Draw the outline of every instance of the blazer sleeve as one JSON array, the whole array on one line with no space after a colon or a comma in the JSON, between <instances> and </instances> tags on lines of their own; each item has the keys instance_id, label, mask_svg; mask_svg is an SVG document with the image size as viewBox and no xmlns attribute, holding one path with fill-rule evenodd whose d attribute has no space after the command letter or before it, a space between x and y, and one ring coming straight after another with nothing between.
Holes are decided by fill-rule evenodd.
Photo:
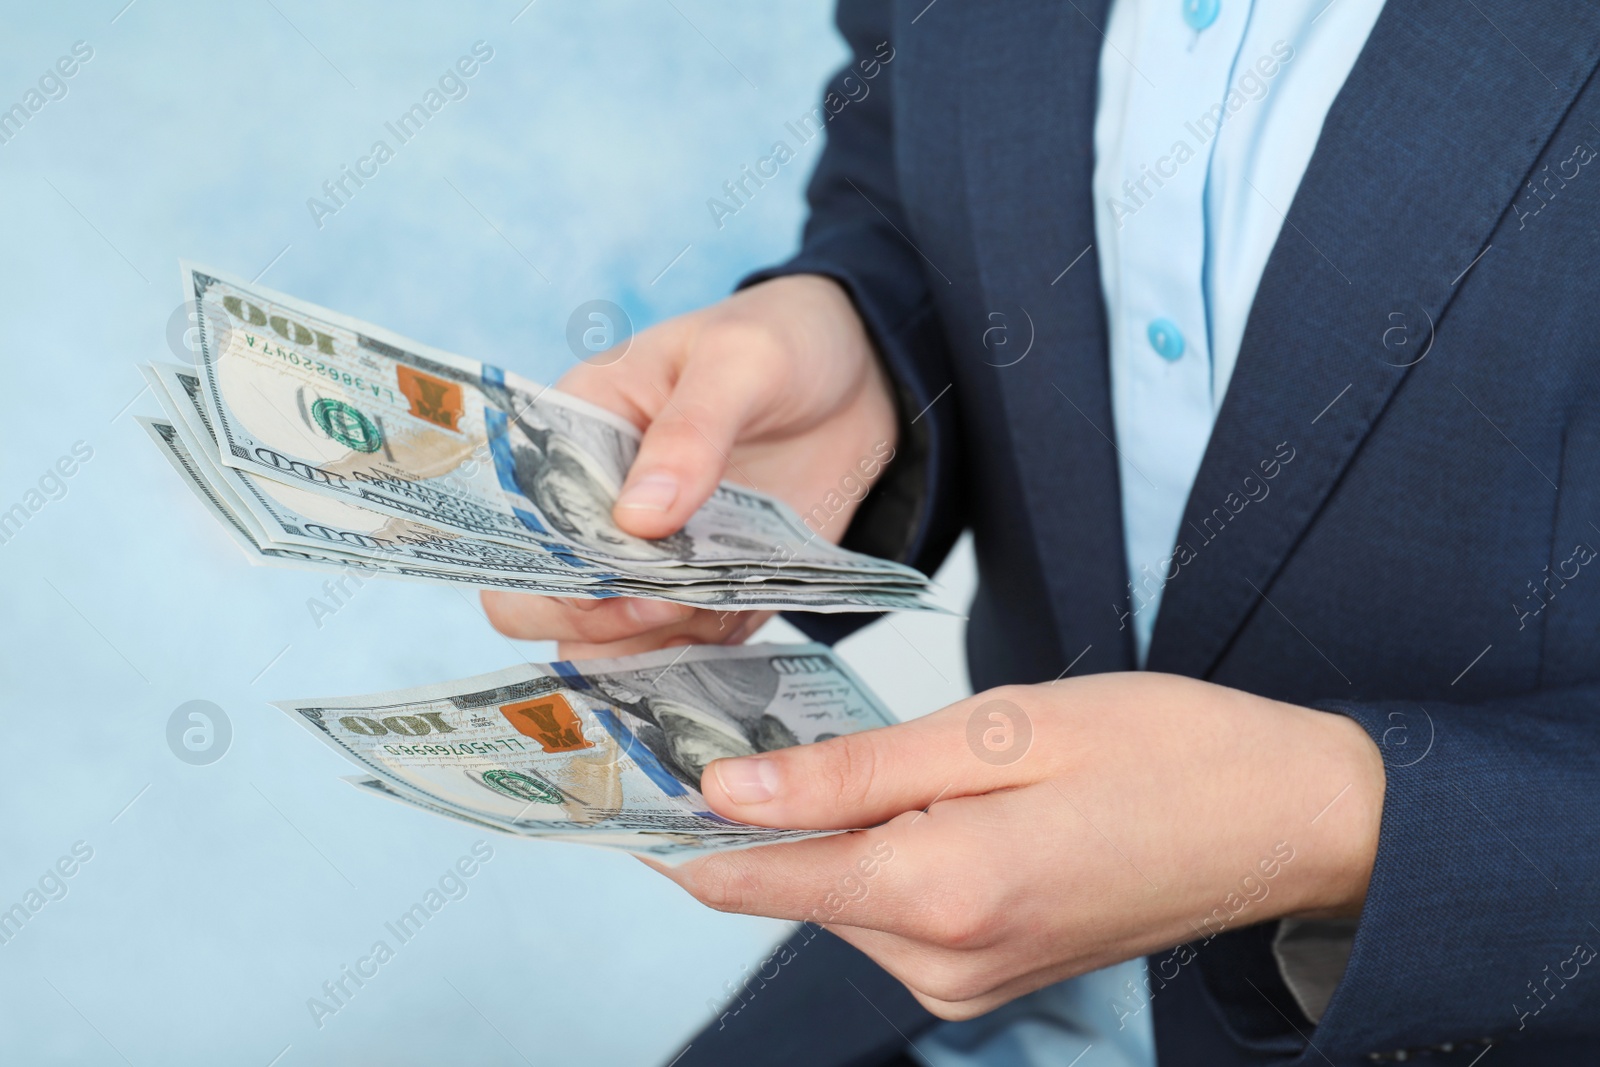
<instances>
[{"instance_id":1,"label":"blazer sleeve","mask_svg":"<svg viewBox=\"0 0 1600 1067\"><path fill-rule=\"evenodd\" d=\"M930 293L924 260L912 245L911 225L901 203L894 132L896 64L905 62L894 47L890 4L884 0L840 0L836 20L852 58L828 83L818 110L827 141L807 189L809 212L799 252L788 262L746 277L741 287L786 275L812 273L836 280L850 296L895 387L900 426L895 458L858 509L841 543L855 550L904 562L931 574L939 566L964 524L957 474L960 452L954 397L938 397L951 383L946 337ZM788 618L815 639L835 641L877 617L873 614L792 614Z\"/></svg>"},{"instance_id":2,"label":"blazer sleeve","mask_svg":"<svg viewBox=\"0 0 1600 1067\"><path fill-rule=\"evenodd\" d=\"M1403 702L1331 702L1318 707L1348 716L1364 727L1382 752L1388 781L1375 866L1346 969L1296 1064L1321 1064L1324 1056L1371 1057L1376 1062L1415 1059L1421 1053L1524 1041L1575 1042L1591 1050L1600 1032L1600 686L1578 686L1468 705ZM1237 1037L1244 1037L1259 997L1222 995L1220 1005ZM1204 964L1213 997L1230 983L1216 968L1230 964L1225 953ZM1264 1049L1275 1042L1244 1040Z\"/></svg>"}]
</instances>

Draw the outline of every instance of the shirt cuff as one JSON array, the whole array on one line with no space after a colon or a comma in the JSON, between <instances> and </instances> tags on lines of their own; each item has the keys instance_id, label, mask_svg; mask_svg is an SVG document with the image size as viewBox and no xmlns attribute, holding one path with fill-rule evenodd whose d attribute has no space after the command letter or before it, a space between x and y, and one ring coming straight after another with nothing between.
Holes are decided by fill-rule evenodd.
<instances>
[{"instance_id":1,"label":"shirt cuff","mask_svg":"<svg viewBox=\"0 0 1600 1067\"><path fill-rule=\"evenodd\" d=\"M1353 947L1357 923L1356 919L1312 920L1282 919L1272 943L1272 950L1285 984L1308 1019L1314 1023L1319 1022L1344 973Z\"/></svg>"}]
</instances>

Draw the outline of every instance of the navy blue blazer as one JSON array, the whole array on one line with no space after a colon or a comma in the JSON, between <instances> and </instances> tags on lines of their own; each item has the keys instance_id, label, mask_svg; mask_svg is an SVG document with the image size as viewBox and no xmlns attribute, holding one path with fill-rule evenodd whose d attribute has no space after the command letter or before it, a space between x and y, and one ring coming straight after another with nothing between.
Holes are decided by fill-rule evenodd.
<instances>
[{"instance_id":1,"label":"navy blue blazer","mask_svg":"<svg viewBox=\"0 0 1600 1067\"><path fill-rule=\"evenodd\" d=\"M1162 1067L1370 1062L1369 1055L1431 1049L1436 1063L1600 1063L1600 439L1600 88L1600 5L1576 0L1390 0L1333 107L1260 283L1234 373L1179 534L1192 551L1166 589L1147 666L1349 716L1368 730L1385 757L1388 781L1379 852L1349 966L1319 1025L1304 1020L1276 975L1267 926L1226 933L1153 976L1153 1007ZM799 256L774 273L821 272L847 287L904 395L906 439L889 483L873 492L847 540L870 548L900 538L904 558L931 573L964 528L974 533L980 580L967 637L973 685L983 687L1134 667L1103 309L1091 199L1097 71L1107 0L841 2L838 22L857 58L894 53L867 95L839 109L809 191L811 214ZM1244 480L1289 449L1294 455L1253 499ZM811 616L811 632L837 638L851 622ZM1006 354L994 345L992 312L1006 316Z\"/></svg>"}]
</instances>

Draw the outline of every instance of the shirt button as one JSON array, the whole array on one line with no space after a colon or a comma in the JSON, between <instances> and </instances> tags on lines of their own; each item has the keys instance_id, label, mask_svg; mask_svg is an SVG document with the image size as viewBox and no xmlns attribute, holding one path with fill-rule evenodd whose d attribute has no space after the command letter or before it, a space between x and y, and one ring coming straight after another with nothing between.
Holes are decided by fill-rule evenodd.
<instances>
[{"instance_id":1,"label":"shirt button","mask_svg":"<svg viewBox=\"0 0 1600 1067\"><path fill-rule=\"evenodd\" d=\"M1182 0L1183 17L1186 23L1194 30L1201 31L1207 28L1215 22L1220 10L1220 0Z\"/></svg>"},{"instance_id":2,"label":"shirt button","mask_svg":"<svg viewBox=\"0 0 1600 1067\"><path fill-rule=\"evenodd\" d=\"M1150 322L1147 332L1149 343L1159 356L1170 362L1178 360L1183 354L1185 349L1185 341L1177 325L1167 318L1158 318Z\"/></svg>"}]
</instances>

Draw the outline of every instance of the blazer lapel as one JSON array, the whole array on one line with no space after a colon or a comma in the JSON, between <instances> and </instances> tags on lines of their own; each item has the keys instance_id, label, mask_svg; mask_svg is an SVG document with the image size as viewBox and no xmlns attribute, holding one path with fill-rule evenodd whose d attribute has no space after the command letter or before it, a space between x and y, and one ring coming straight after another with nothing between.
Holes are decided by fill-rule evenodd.
<instances>
[{"instance_id":1,"label":"blazer lapel","mask_svg":"<svg viewBox=\"0 0 1600 1067\"><path fill-rule=\"evenodd\" d=\"M1108 0L1021 1L959 7L962 65L960 137L972 238L985 310L1007 316L1008 330L1033 339L1029 354L1016 363L995 361L974 376L974 386L997 393L1025 499L1018 502L1038 546L1064 658L1078 674L1132 666L1131 631L1121 624L1113 607L1125 597L1126 569L1109 391L1109 373L1092 201L1093 139L1099 58ZM974 340L996 317L968 331Z\"/></svg>"},{"instance_id":2,"label":"blazer lapel","mask_svg":"<svg viewBox=\"0 0 1600 1067\"><path fill-rule=\"evenodd\" d=\"M1390 0L1333 107L1257 291L1232 381L1188 503L1179 538L1194 554L1166 586L1148 661L1150 669L1203 677L1215 666L1318 511L1407 373L1404 359L1383 344L1386 328L1404 324L1420 342L1444 316L1463 276L1514 199L1561 117L1596 65L1600 8L1576 1L1539 5L1540 22L1560 22L1566 31L1520 34L1528 10L1511 0ZM1281 447L1294 450L1293 465L1271 484L1271 497L1241 516L1241 530L1214 537L1205 519L1243 498L1242 480Z\"/></svg>"}]
</instances>

